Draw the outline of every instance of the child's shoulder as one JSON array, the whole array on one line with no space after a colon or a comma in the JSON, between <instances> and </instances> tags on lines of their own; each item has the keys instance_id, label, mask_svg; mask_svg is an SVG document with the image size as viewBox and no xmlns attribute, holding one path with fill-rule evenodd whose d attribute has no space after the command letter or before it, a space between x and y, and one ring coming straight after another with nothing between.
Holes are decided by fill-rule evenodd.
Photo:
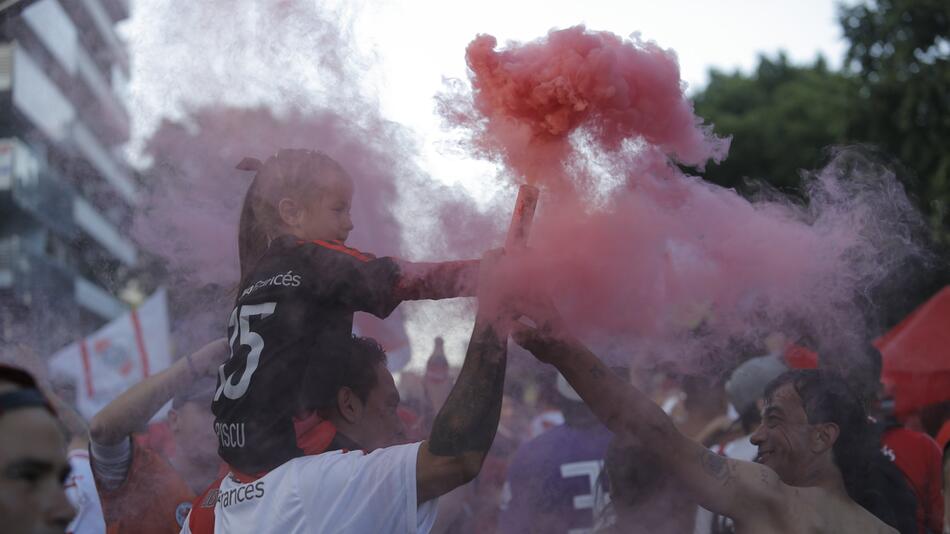
<instances>
[{"instance_id":1,"label":"child's shoulder","mask_svg":"<svg viewBox=\"0 0 950 534\"><path fill-rule=\"evenodd\" d=\"M309 241L297 239L292 246L303 253L331 259L336 258L352 258L362 262L368 262L377 258L376 256L345 245L337 241L331 241L317 240Z\"/></svg>"}]
</instances>

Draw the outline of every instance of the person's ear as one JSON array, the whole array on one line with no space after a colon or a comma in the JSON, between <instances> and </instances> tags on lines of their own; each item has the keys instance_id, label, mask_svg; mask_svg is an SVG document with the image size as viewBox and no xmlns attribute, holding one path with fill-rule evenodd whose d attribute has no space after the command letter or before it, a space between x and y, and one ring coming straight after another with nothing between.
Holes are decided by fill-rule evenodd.
<instances>
[{"instance_id":1,"label":"person's ear","mask_svg":"<svg viewBox=\"0 0 950 534\"><path fill-rule=\"evenodd\" d=\"M820 453L832 448L839 437L840 429L836 423L822 423L814 426L814 430L812 442L812 450L816 453Z\"/></svg>"},{"instance_id":2,"label":"person's ear","mask_svg":"<svg viewBox=\"0 0 950 534\"><path fill-rule=\"evenodd\" d=\"M337 394L337 408L342 418L350 424L358 423L362 416L363 410L363 403L352 389L345 387L341 387Z\"/></svg>"},{"instance_id":3,"label":"person's ear","mask_svg":"<svg viewBox=\"0 0 950 534\"><path fill-rule=\"evenodd\" d=\"M289 198L282 198L278 203L278 212L282 222L290 228L294 228L299 227L302 222L303 216L303 211L300 206L296 201Z\"/></svg>"}]
</instances>

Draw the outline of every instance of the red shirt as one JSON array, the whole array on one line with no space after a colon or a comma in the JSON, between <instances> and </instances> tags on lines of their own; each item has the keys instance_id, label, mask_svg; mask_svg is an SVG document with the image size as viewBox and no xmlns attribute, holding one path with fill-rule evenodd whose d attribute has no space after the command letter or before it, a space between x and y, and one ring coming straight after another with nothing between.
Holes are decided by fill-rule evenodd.
<instances>
[{"instance_id":1,"label":"red shirt","mask_svg":"<svg viewBox=\"0 0 950 534\"><path fill-rule=\"evenodd\" d=\"M106 490L96 481L101 501L108 534L178 534L196 496L185 481L165 458L137 440L132 441L132 461L126 478L116 490Z\"/></svg>"},{"instance_id":2,"label":"red shirt","mask_svg":"<svg viewBox=\"0 0 950 534\"><path fill-rule=\"evenodd\" d=\"M882 440L882 451L890 457L904 474L914 491L918 500L917 521L920 533L924 534L928 528L933 532L942 532L943 502L941 493L942 477L942 454L936 442L926 434L901 427L894 427L885 431Z\"/></svg>"}]
</instances>

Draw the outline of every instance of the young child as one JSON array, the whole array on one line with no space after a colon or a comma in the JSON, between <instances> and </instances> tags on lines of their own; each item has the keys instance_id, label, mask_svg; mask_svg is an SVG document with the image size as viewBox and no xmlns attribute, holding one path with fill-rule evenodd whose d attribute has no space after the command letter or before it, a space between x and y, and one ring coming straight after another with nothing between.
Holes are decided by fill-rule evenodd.
<instances>
[{"instance_id":1,"label":"young child","mask_svg":"<svg viewBox=\"0 0 950 534\"><path fill-rule=\"evenodd\" d=\"M232 356L221 367L213 406L220 456L235 469L248 474L262 473L302 454L320 453L329 440L325 427L315 437L312 427L307 432L295 419L298 395L305 386L301 378L309 358L334 358L334 349L351 340L353 313L360 310L384 319L403 300L438 299L474 295L478 261L414 264L390 258L378 258L343 245L354 225L349 214L355 186L337 161L320 152L298 149L282 149L264 162L245 158L237 168L257 171L244 200L238 237L241 277L236 303L227 324Z\"/></svg>"}]
</instances>

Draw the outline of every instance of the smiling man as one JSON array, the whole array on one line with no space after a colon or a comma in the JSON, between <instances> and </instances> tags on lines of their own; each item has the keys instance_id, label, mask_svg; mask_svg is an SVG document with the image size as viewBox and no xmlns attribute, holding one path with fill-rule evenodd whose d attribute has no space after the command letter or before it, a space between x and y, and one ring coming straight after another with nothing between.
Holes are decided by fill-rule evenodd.
<instances>
[{"instance_id":1,"label":"smiling man","mask_svg":"<svg viewBox=\"0 0 950 534\"><path fill-rule=\"evenodd\" d=\"M764 423L752 437L759 449L757 463L721 457L678 432L670 418L647 396L617 376L568 332L554 307L544 298L524 304L522 311L537 327L518 326L513 335L516 341L540 360L554 365L605 425L616 434L616 439L643 448L705 508L733 519L737 533L897 533L858 502L873 500L873 486L869 484L877 441L868 439L868 422L861 403L840 376L826 371L806 370L785 373L769 385Z\"/></svg>"}]
</instances>

